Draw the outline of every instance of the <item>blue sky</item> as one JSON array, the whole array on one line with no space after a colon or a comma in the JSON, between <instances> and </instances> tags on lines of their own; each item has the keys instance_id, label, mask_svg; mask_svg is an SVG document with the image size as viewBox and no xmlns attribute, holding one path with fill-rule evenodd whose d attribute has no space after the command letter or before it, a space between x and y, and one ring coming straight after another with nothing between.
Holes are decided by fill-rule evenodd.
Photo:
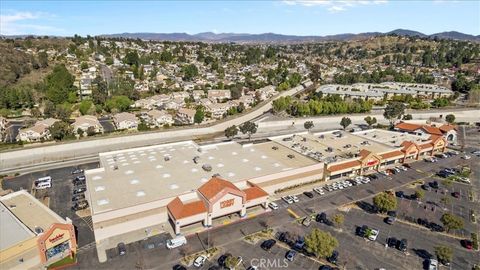
<instances>
[{"instance_id":1,"label":"blue sky","mask_svg":"<svg viewBox=\"0 0 480 270\"><path fill-rule=\"evenodd\" d=\"M159 32L166 33L177 32L196 33L209 31L213 32L260 33L270 32L284 34L307 35L326 35L344 33L355 33L377 31L384 32L399 28L415 30L428 34L445 31L457 31L476 35L480 35L480 1L455 1L451 0L423 1L381 0L288 0L266 1L108 1L12 1L0 0L0 33L5 35L22 34L53 35L92 35L131 32Z\"/></svg>"}]
</instances>

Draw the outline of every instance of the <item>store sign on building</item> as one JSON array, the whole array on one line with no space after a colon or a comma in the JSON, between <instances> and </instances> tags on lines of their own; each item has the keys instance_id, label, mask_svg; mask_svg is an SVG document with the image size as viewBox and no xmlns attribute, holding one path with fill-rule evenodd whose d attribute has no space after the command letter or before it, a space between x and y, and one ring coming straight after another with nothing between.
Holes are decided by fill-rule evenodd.
<instances>
[{"instance_id":1,"label":"store sign on building","mask_svg":"<svg viewBox=\"0 0 480 270\"><path fill-rule=\"evenodd\" d=\"M224 208L232 206L234 203L234 199L232 199L234 198L230 199L220 202L220 208Z\"/></svg>"},{"instance_id":2,"label":"store sign on building","mask_svg":"<svg viewBox=\"0 0 480 270\"><path fill-rule=\"evenodd\" d=\"M369 160L366 165L369 166L371 166L377 164L378 161L376 160Z\"/></svg>"},{"instance_id":3,"label":"store sign on building","mask_svg":"<svg viewBox=\"0 0 480 270\"><path fill-rule=\"evenodd\" d=\"M58 241L59 240L63 239L63 238L65 234L63 233L59 234L58 234L53 237L48 239L48 240L50 243L54 243Z\"/></svg>"}]
</instances>

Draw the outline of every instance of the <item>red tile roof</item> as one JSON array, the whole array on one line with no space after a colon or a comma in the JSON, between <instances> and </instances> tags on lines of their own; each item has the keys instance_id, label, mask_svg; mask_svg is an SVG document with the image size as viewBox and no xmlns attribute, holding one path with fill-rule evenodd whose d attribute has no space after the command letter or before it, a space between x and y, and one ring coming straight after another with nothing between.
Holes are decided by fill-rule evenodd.
<instances>
[{"instance_id":1,"label":"red tile roof","mask_svg":"<svg viewBox=\"0 0 480 270\"><path fill-rule=\"evenodd\" d=\"M331 172L343 170L345 169L354 167L362 165L361 164L361 162L357 160L353 160L353 161L346 162L339 164L328 167L327 170Z\"/></svg>"},{"instance_id":2,"label":"red tile roof","mask_svg":"<svg viewBox=\"0 0 480 270\"><path fill-rule=\"evenodd\" d=\"M248 201L262 197L268 196L268 193L266 192L261 188L257 186L253 186L242 191L246 193L246 200Z\"/></svg>"},{"instance_id":3,"label":"red tile roof","mask_svg":"<svg viewBox=\"0 0 480 270\"><path fill-rule=\"evenodd\" d=\"M167 206L168 211L169 211L174 218L178 220L186 217L193 216L199 214L204 213L208 210L207 209L203 201L195 201L184 204L179 198L180 197L176 197L175 199L170 202Z\"/></svg>"},{"instance_id":4,"label":"red tile roof","mask_svg":"<svg viewBox=\"0 0 480 270\"><path fill-rule=\"evenodd\" d=\"M198 191L208 200L210 200L224 189L229 188L240 191L234 184L218 177L212 177L210 180L198 188Z\"/></svg>"},{"instance_id":5,"label":"red tile roof","mask_svg":"<svg viewBox=\"0 0 480 270\"><path fill-rule=\"evenodd\" d=\"M443 132L448 132L452 130L456 130L458 128L454 125L449 124L445 124L439 127L439 129Z\"/></svg>"},{"instance_id":6,"label":"red tile roof","mask_svg":"<svg viewBox=\"0 0 480 270\"><path fill-rule=\"evenodd\" d=\"M402 130L413 131L417 130L417 129L421 128L421 125L409 123L402 122L398 124L395 127Z\"/></svg>"},{"instance_id":7,"label":"red tile roof","mask_svg":"<svg viewBox=\"0 0 480 270\"><path fill-rule=\"evenodd\" d=\"M428 133L433 135L437 135L442 136L443 134L439 128L431 126L425 125L423 125L422 128L423 129Z\"/></svg>"},{"instance_id":8,"label":"red tile roof","mask_svg":"<svg viewBox=\"0 0 480 270\"><path fill-rule=\"evenodd\" d=\"M388 159L393 157L402 156L403 158L404 154L402 151L397 150L395 151L394 151L386 153L379 155L383 158L381 159Z\"/></svg>"}]
</instances>

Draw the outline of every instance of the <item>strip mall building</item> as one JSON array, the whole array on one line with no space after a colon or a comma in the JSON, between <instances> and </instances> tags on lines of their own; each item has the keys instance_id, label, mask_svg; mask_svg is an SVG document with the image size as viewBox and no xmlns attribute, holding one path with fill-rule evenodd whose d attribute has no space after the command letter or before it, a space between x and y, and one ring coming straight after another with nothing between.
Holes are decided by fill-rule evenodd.
<instances>
[{"instance_id":1,"label":"strip mall building","mask_svg":"<svg viewBox=\"0 0 480 270\"><path fill-rule=\"evenodd\" d=\"M70 220L63 219L24 190L0 196L0 216L1 220L0 233L0 269L43 269L65 257L76 253L77 245L74 227Z\"/></svg>"},{"instance_id":2,"label":"strip mall building","mask_svg":"<svg viewBox=\"0 0 480 270\"><path fill-rule=\"evenodd\" d=\"M217 221L233 215L241 218L267 211L269 196L291 188L314 182L319 182L377 171L404 162L413 161L446 149L446 142L443 137L426 134L420 135L382 130L370 130L354 133L335 131L314 134L306 132L274 137L265 142L253 144L242 144L231 142L203 145L198 145L192 141L187 141L109 152L100 154L100 168L86 171L87 185L87 198L89 202L98 255L101 262L107 261L106 250L114 248L121 242L128 243L141 240L165 232L175 235L185 233L192 233L192 228L207 228L215 225Z\"/></svg>"}]
</instances>

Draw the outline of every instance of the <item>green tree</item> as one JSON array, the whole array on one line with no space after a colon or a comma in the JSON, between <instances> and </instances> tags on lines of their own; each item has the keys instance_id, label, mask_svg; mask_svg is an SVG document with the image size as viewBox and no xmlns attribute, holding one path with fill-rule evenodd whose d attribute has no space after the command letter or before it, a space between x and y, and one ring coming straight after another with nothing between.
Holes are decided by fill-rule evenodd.
<instances>
[{"instance_id":1,"label":"green tree","mask_svg":"<svg viewBox=\"0 0 480 270\"><path fill-rule=\"evenodd\" d=\"M84 131L83 129L79 128L77 129L77 133L81 138L83 136L85 132Z\"/></svg>"},{"instance_id":2,"label":"green tree","mask_svg":"<svg viewBox=\"0 0 480 270\"><path fill-rule=\"evenodd\" d=\"M239 130L238 129L236 125L232 125L234 126L227 127L225 130L225 136L229 139L230 139L236 136L237 135Z\"/></svg>"},{"instance_id":3,"label":"green tree","mask_svg":"<svg viewBox=\"0 0 480 270\"><path fill-rule=\"evenodd\" d=\"M57 65L50 74L46 76L45 80L46 92L46 96L49 100L55 104L59 104L64 102L68 100L70 94L74 89L73 84L75 80L74 76L70 74L64 65Z\"/></svg>"},{"instance_id":4,"label":"green tree","mask_svg":"<svg viewBox=\"0 0 480 270\"><path fill-rule=\"evenodd\" d=\"M309 74L309 78L315 83L316 83L321 80L320 64L313 64L310 69L311 70Z\"/></svg>"},{"instance_id":5,"label":"green tree","mask_svg":"<svg viewBox=\"0 0 480 270\"><path fill-rule=\"evenodd\" d=\"M453 252L452 248L445 246L434 246L435 254L437 256L438 260L442 262L443 263L450 263L453 257Z\"/></svg>"},{"instance_id":6,"label":"green tree","mask_svg":"<svg viewBox=\"0 0 480 270\"><path fill-rule=\"evenodd\" d=\"M340 120L340 125L342 126L344 130L352 123L351 119L347 117L342 117L341 122Z\"/></svg>"},{"instance_id":7,"label":"green tree","mask_svg":"<svg viewBox=\"0 0 480 270\"><path fill-rule=\"evenodd\" d=\"M68 121L71 115L72 111L70 107L72 107L67 103L62 104L56 105L55 110L55 116L60 119L66 122Z\"/></svg>"},{"instance_id":8,"label":"green tree","mask_svg":"<svg viewBox=\"0 0 480 270\"><path fill-rule=\"evenodd\" d=\"M393 126L396 120L401 118L405 111L405 106L403 103L399 102L393 102L389 104L388 104L385 109L383 115L385 118L385 119L389 120L391 125Z\"/></svg>"},{"instance_id":9,"label":"green tree","mask_svg":"<svg viewBox=\"0 0 480 270\"><path fill-rule=\"evenodd\" d=\"M227 257L225 261L225 266L229 269L235 269L236 265L237 267L239 263L239 258L231 255Z\"/></svg>"},{"instance_id":10,"label":"green tree","mask_svg":"<svg viewBox=\"0 0 480 270\"><path fill-rule=\"evenodd\" d=\"M38 53L38 61L41 68L44 68L48 66L48 56L46 52L45 51Z\"/></svg>"},{"instance_id":11,"label":"green tree","mask_svg":"<svg viewBox=\"0 0 480 270\"><path fill-rule=\"evenodd\" d=\"M84 115L88 114L93 105L92 101L88 100L84 100L80 103L79 108L79 110L82 115Z\"/></svg>"},{"instance_id":12,"label":"green tree","mask_svg":"<svg viewBox=\"0 0 480 270\"><path fill-rule=\"evenodd\" d=\"M374 204L380 212L385 212L395 210L397 206L397 201L394 195L390 193L384 192L377 194L373 199Z\"/></svg>"},{"instance_id":13,"label":"green tree","mask_svg":"<svg viewBox=\"0 0 480 270\"><path fill-rule=\"evenodd\" d=\"M53 139L58 140L58 141L62 140L66 137L72 135L72 128L68 123L61 121L59 121L55 123L50 127L49 126L49 131Z\"/></svg>"},{"instance_id":14,"label":"green tree","mask_svg":"<svg viewBox=\"0 0 480 270\"><path fill-rule=\"evenodd\" d=\"M138 66L139 62L139 56L137 52L138 51L131 51L127 52L123 60L124 63L128 65L133 66L133 65Z\"/></svg>"},{"instance_id":15,"label":"green tree","mask_svg":"<svg viewBox=\"0 0 480 270\"><path fill-rule=\"evenodd\" d=\"M314 254L318 258L325 258L331 256L333 252L338 246L338 240L334 237L328 232L323 231L315 227L309 234L305 236L305 244L307 251Z\"/></svg>"},{"instance_id":16,"label":"green tree","mask_svg":"<svg viewBox=\"0 0 480 270\"><path fill-rule=\"evenodd\" d=\"M307 129L308 132L312 127L313 129L314 125L313 121L306 121L304 124L304 128Z\"/></svg>"},{"instance_id":17,"label":"green tree","mask_svg":"<svg viewBox=\"0 0 480 270\"><path fill-rule=\"evenodd\" d=\"M193 64L189 64L191 65L187 65L182 68L182 71L184 75L183 78L184 80L189 81L196 77L198 74L198 68Z\"/></svg>"},{"instance_id":18,"label":"green tree","mask_svg":"<svg viewBox=\"0 0 480 270\"><path fill-rule=\"evenodd\" d=\"M447 231L448 232L453 229L462 229L464 225L464 221L461 217L448 213L444 213L446 214L443 214L440 220L444 225Z\"/></svg>"},{"instance_id":19,"label":"green tree","mask_svg":"<svg viewBox=\"0 0 480 270\"><path fill-rule=\"evenodd\" d=\"M80 68L83 70L90 68L89 67L87 62L81 62L81 64Z\"/></svg>"},{"instance_id":20,"label":"green tree","mask_svg":"<svg viewBox=\"0 0 480 270\"><path fill-rule=\"evenodd\" d=\"M127 111L129 108L133 103L127 96L115 96L110 99L106 101L105 106L106 110L110 112L118 111L120 112Z\"/></svg>"},{"instance_id":21,"label":"green tree","mask_svg":"<svg viewBox=\"0 0 480 270\"><path fill-rule=\"evenodd\" d=\"M412 120L413 118L414 117L410 114L405 114L407 115L404 115L402 119L405 120Z\"/></svg>"},{"instance_id":22,"label":"green tree","mask_svg":"<svg viewBox=\"0 0 480 270\"><path fill-rule=\"evenodd\" d=\"M364 120L370 128L375 124L377 123L377 119L374 117L368 116L364 118Z\"/></svg>"},{"instance_id":23,"label":"green tree","mask_svg":"<svg viewBox=\"0 0 480 270\"><path fill-rule=\"evenodd\" d=\"M197 107L196 112L194 116L194 123L201 124L199 123L203 122L205 116L205 112L203 107L202 106L198 106L200 107Z\"/></svg>"},{"instance_id":24,"label":"green tree","mask_svg":"<svg viewBox=\"0 0 480 270\"><path fill-rule=\"evenodd\" d=\"M448 123L453 124L455 121L455 115L451 114L447 114L449 115L446 115L445 119Z\"/></svg>"},{"instance_id":25,"label":"green tree","mask_svg":"<svg viewBox=\"0 0 480 270\"><path fill-rule=\"evenodd\" d=\"M95 127L91 126L89 127L88 127L86 132L88 136L93 136L97 133L95 129Z\"/></svg>"},{"instance_id":26,"label":"green tree","mask_svg":"<svg viewBox=\"0 0 480 270\"><path fill-rule=\"evenodd\" d=\"M255 123L248 121L239 126L239 130L244 134L248 134L249 141L251 139L251 135L257 132L258 125Z\"/></svg>"},{"instance_id":27,"label":"green tree","mask_svg":"<svg viewBox=\"0 0 480 270\"><path fill-rule=\"evenodd\" d=\"M95 104L104 104L108 96L108 88L106 82L99 76L97 76L92 82L92 99Z\"/></svg>"}]
</instances>

